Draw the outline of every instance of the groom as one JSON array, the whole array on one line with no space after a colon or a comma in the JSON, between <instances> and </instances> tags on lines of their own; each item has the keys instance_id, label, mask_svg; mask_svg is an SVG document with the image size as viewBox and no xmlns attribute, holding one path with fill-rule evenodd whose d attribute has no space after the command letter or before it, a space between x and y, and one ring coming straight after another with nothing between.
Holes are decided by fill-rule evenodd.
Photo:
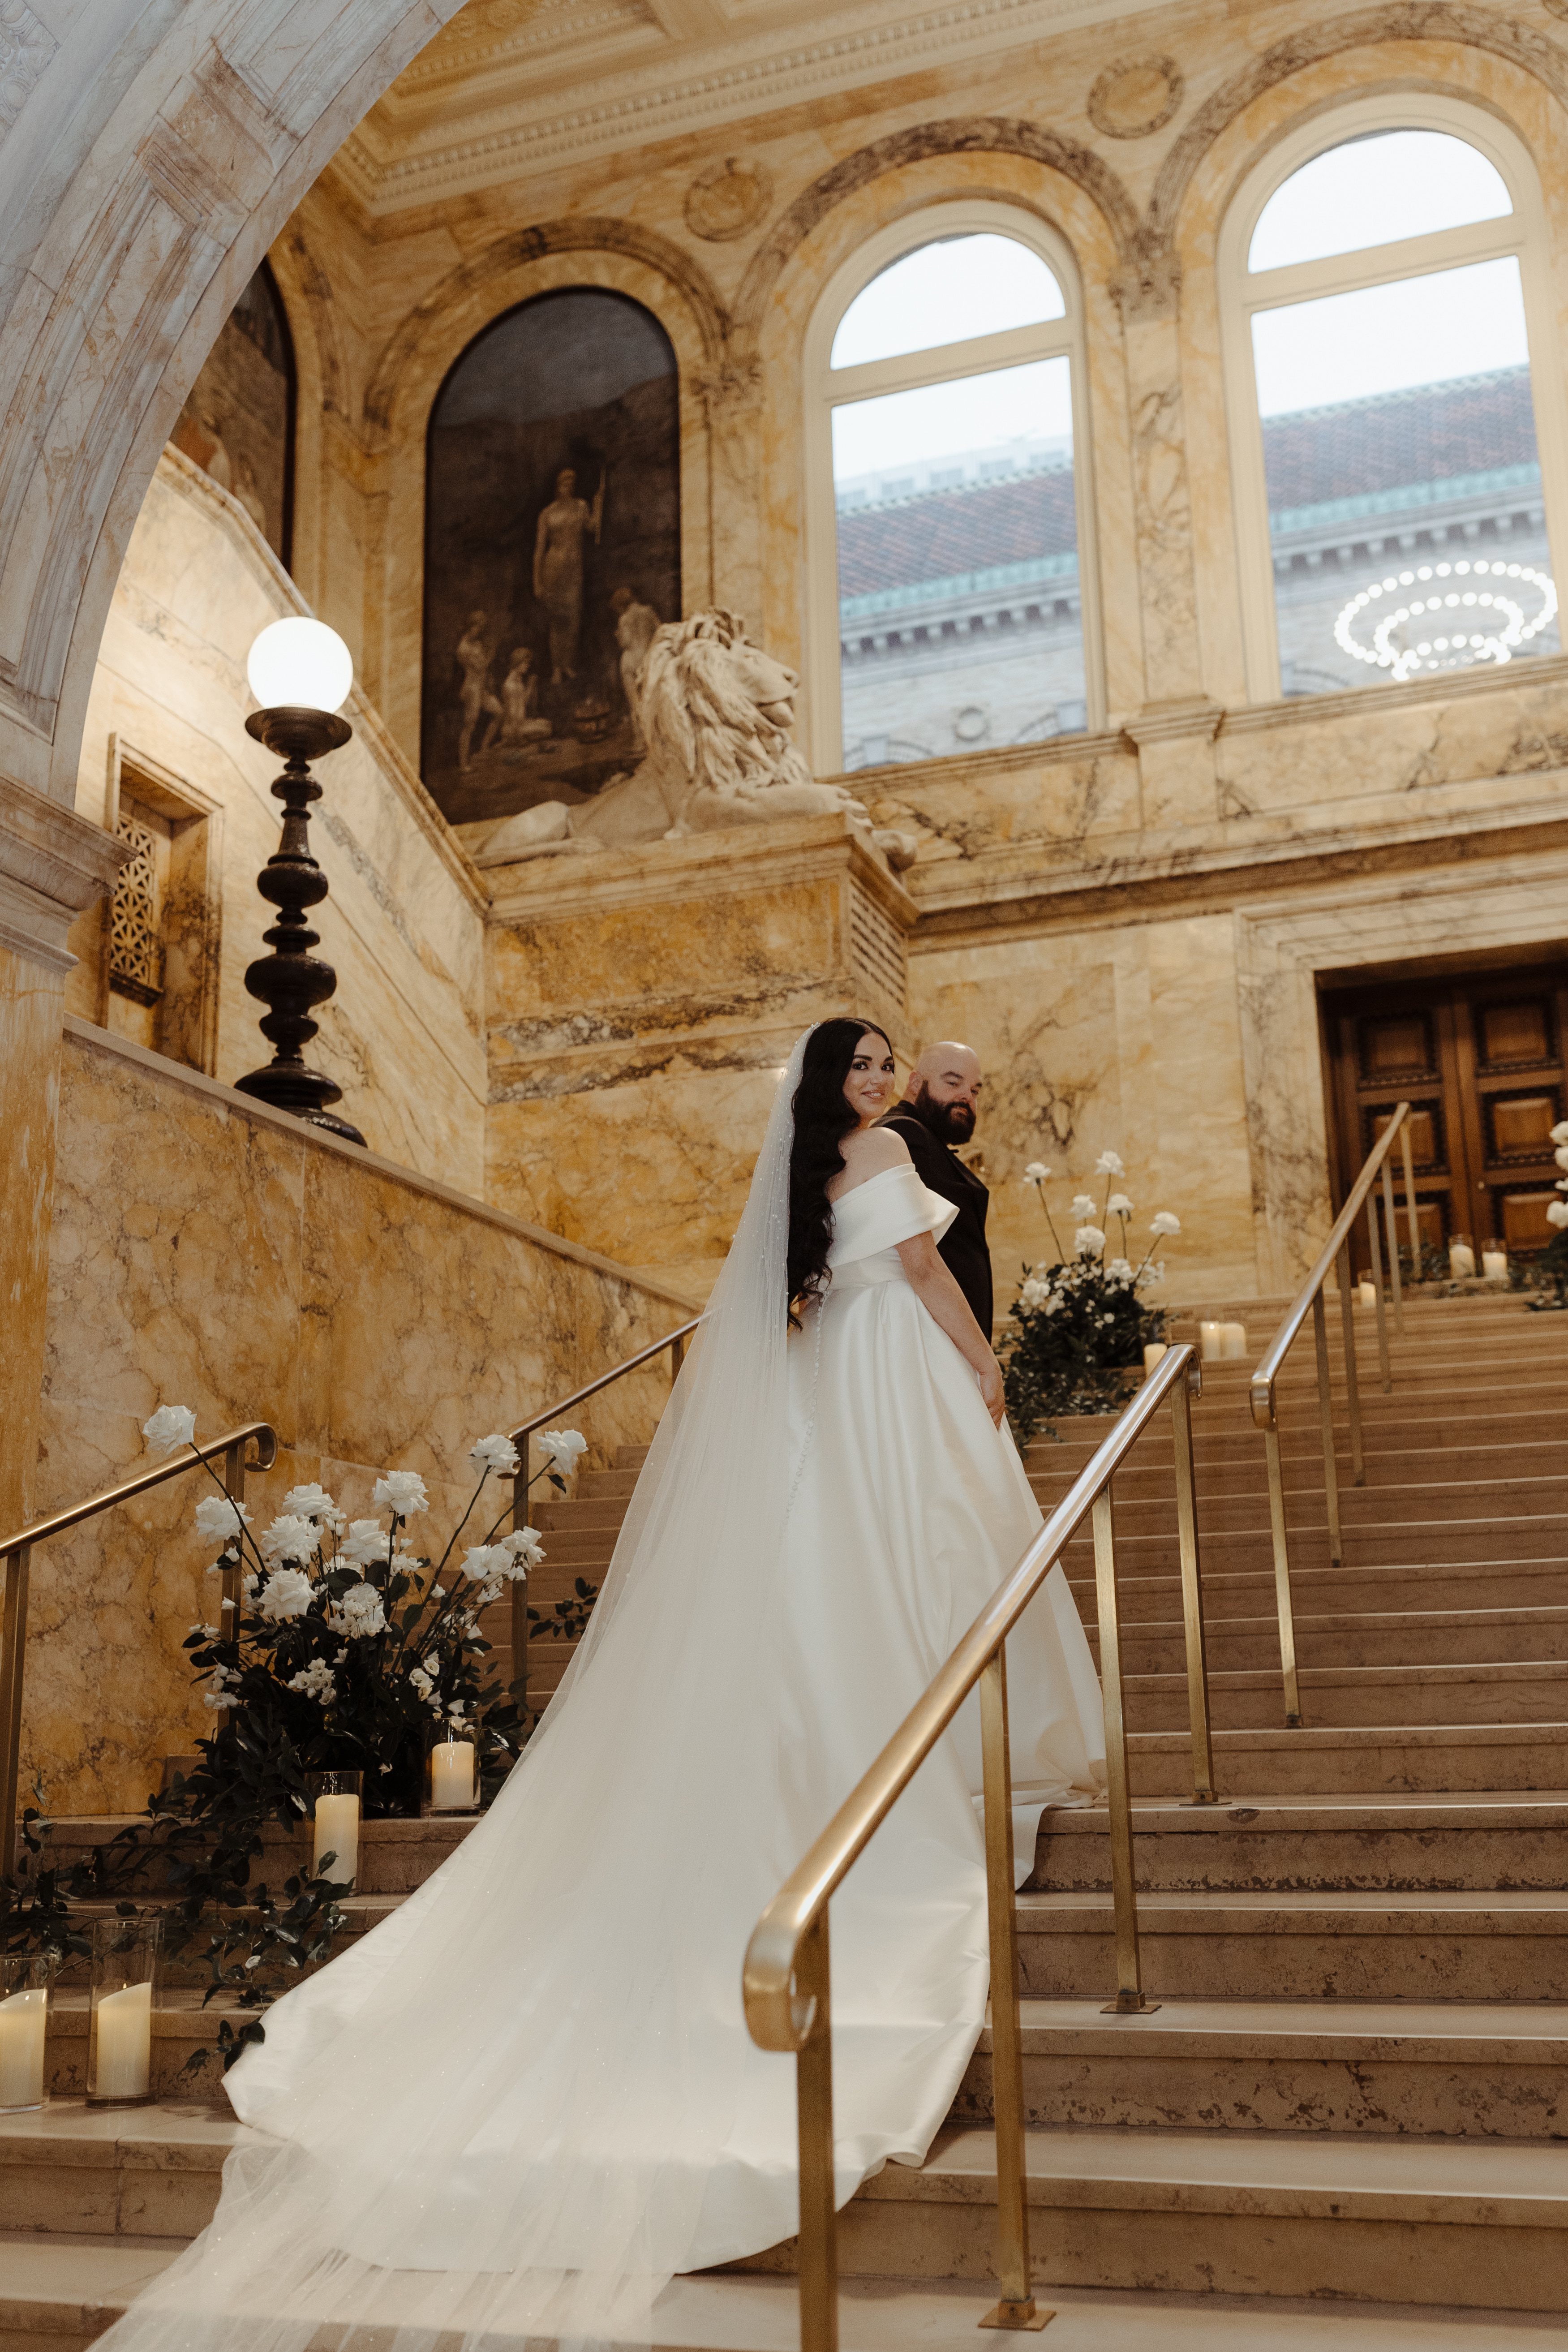
<instances>
[{"instance_id":1,"label":"groom","mask_svg":"<svg viewBox=\"0 0 1568 2352\"><path fill-rule=\"evenodd\" d=\"M956 1205L959 1213L938 1245L940 1255L954 1276L988 1341L993 1329L993 1277L984 1230L990 1193L984 1184L958 1160L954 1147L967 1143L973 1132L983 1078L979 1058L970 1047L952 1040L927 1046L914 1065L903 1099L879 1123L894 1129L908 1145L917 1175L930 1190Z\"/></svg>"}]
</instances>

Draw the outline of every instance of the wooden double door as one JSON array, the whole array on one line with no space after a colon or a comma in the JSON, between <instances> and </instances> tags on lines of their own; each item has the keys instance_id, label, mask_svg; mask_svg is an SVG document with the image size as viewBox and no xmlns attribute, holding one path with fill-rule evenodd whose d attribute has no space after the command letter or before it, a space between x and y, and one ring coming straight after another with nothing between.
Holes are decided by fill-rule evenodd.
<instances>
[{"instance_id":1,"label":"wooden double door","mask_svg":"<svg viewBox=\"0 0 1568 2352\"><path fill-rule=\"evenodd\" d=\"M1400 1100L1412 1102L1412 1145L1423 1243L1443 1250L1455 1235L1468 1236L1478 1254L1495 1236L1516 1256L1533 1256L1553 1235L1545 1211L1558 1195L1551 1129L1564 1118L1568 1082L1568 962L1480 974L1325 992L1321 1001L1330 1078L1332 1170L1336 1209ZM1396 1199L1404 1211L1403 1171L1397 1145L1394 1162ZM1399 1241L1408 1238L1401 1213ZM1357 1265L1367 1262L1363 1239Z\"/></svg>"}]
</instances>

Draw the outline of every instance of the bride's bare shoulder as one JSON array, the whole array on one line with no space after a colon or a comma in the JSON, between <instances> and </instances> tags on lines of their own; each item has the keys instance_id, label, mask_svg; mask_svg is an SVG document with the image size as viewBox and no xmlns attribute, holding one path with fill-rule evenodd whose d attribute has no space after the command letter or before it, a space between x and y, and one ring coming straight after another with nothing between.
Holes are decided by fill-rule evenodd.
<instances>
[{"instance_id":1,"label":"bride's bare shoulder","mask_svg":"<svg viewBox=\"0 0 1568 2352\"><path fill-rule=\"evenodd\" d=\"M872 1178L895 1168L912 1165L907 1145L894 1129L878 1127L858 1131L845 1139L841 1147L845 1162L844 1173L835 1178L827 1187L830 1201L837 1201Z\"/></svg>"}]
</instances>

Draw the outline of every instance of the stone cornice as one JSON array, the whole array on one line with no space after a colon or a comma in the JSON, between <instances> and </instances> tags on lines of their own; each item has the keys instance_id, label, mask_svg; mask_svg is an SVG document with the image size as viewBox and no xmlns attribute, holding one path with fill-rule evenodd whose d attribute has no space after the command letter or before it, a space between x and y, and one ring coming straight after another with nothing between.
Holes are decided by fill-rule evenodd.
<instances>
[{"instance_id":1,"label":"stone cornice","mask_svg":"<svg viewBox=\"0 0 1568 2352\"><path fill-rule=\"evenodd\" d=\"M69 926L79 913L110 890L130 849L100 827L23 783L0 773L0 944L58 974L68 972L77 961L65 944Z\"/></svg>"},{"instance_id":2,"label":"stone cornice","mask_svg":"<svg viewBox=\"0 0 1568 2352\"><path fill-rule=\"evenodd\" d=\"M442 136L430 103L466 63L452 48L448 71L432 60L417 81L405 76L341 151L333 166L366 212L376 216L525 175L539 167L609 150L620 152L963 59L968 59L1141 13L1142 0L954 0L916 10L884 0L863 0L860 6L813 11L805 25L773 21L737 30L718 42L671 44L651 53L640 26L629 52L602 30L568 85L539 88L539 58L509 60L498 45L479 60L479 121L468 103L460 137ZM587 83L592 103L563 103Z\"/></svg>"}]
</instances>

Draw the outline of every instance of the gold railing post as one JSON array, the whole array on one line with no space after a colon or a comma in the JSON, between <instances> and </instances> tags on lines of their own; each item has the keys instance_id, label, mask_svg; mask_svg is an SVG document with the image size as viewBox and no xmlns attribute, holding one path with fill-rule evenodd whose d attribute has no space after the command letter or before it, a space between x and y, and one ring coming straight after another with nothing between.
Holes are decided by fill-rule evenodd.
<instances>
[{"instance_id":1,"label":"gold railing post","mask_svg":"<svg viewBox=\"0 0 1568 2352\"><path fill-rule=\"evenodd\" d=\"M1402 1336L1404 1332L1402 1279L1398 1263L1399 1252L1392 1171L1389 1159L1385 1157L1383 1164L1382 1181L1395 1331Z\"/></svg>"},{"instance_id":2,"label":"gold railing post","mask_svg":"<svg viewBox=\"0 0 1568 2352\"><path fill-rule=\"evenodd\" d=\"M1215 1803L1198 1534L1197 1530L1190 1394L1201 1392L1201 1373L1194 1360L1188 1379L1172 1391L1172 1415L1180 1560L1192 1749L1193 1805Z\"/></svg>"},{"instance_id":3,"label":"gold railing post","mask_svg":"<svg viewBox=\"0 0 1568 2352\"><path fill-rule=\"evenodd\" d=\"M1092 1502L1092 1523L1101 1675L1106 1736L1110 1838L1118 1990L1114 2001L1104 2005L1103 2013L1152 2011L1160 2005L1146 2001L1142 1992L1114 1544L1111 1486L1109 1479Z\"/></svg>"},{"instance_id":4,"label":"gold railing post","mask_svg":"<svg viewBox=\"0 0 1568 2352\"><path fill-rule=\"evenodd\" d=\"M224 1639L237 1639L240 1633L245 1569L242 1549L222 1573L220 1624ZM244 1507L246 1477L245 1442L226 1448L223 1476L226 1492L236 1504Z\"/></svg>"},{"instance_id":5,"label":"gold railing post","mask_svg":"<svg viewBox=\"0 0 1568 2352\"><path fill-rule=\"evenodd\" d=\"M1331 1373L1328 1343L1325 1303L1321 1286L1313 1297L1314 1336L1331 1563L1336 1566L1343 1564L1343 1548L1340 1509L1331 1388Z\"/></svg>"},{"instance_id":6,"label":"gold railing post","mask_svg":"<svg viewBox=\"0 0 1568 2352\"><path fill-rule=\"evenodd\" d=\"M1350 1424L1353 1484L1364 1485L1364 1465L1352 1294L1351 1239L1347 1234L1337 1266L1340 1295L1348 1415Z\"/></svg>"},{"instance_id":7,"label":"gold railing post","mask_svg":"<svg viewBox=\"0 0 1568 2352\"><path fill-rule=\"evenodd\" d=\"M1300 1727L1304 1722L1300 1704L1294 1631L1288 1535L1278 1421L1271 1397L1269 1419L1264 1432L1266 1446L1276 1595L1287 1727Z\"/></svg>"},{"instance_id":8,"label":"gold railing post","mask_svg":"<svg viewBox=\"0 0 1568 2352\"><path fill-rule=\"evenodd\" d=\"M1037 2310L1032 2294L1025 2168L1023 2075L1017 1969L1014 1853L1005 1642L984 1665L980 1685L991 1979L992 2071L998 2211L996 2271L1001 2300L978 2324L983 2328L1037 2331L1055 2315Z\"/></svg>"},{"instance_id":9,"label":"gold railing post","mask_svg":"<svg viewBox=\"0 0 1568 2352\"><path fill-rule=\"evenodd\" d=\"M526 1738L528 1727L527 1685L529 1664L528 1580L525 1574L514 1577L510 1585L512 1666L511 1678L521 1718L521 1737ZM530 1449L527 1433L516 1440L520 1465L513 1478L512 1526L514 1533L529 1524Z\"/></svg>"},{"instance_id":10,"label":"gold railing post","mask_svg":"<svg viewBox=\"0 0 1568 2352\"><path fill-rule=\"evenodd\" d=\"M1400 1130L1409 1242L1412 1253L1412 1284L1421 1280L1421 1245L1411 1138L1411 1118L1407 1115Z\"/></svg>"},{"instance_id":11,"label":"gold railing post","mask_svg":"<svg viewBox=\"0 0 1568 2352\"><path fill-rule=\"evenodd\" d=\"M1376 1193L1369 1193L1366 1204L1367 1211L1372 1277L1374 1293L1374 1307L1381 1384L1384 1392L1392 1392L1392 1374L1389 1349Z\"/></svg>"},{"instance_id":12,"label":"gold railing post","mask_svg":"<svg viewBox=\"0 0 1568 2352\"><path fill-rule=\"evenodd\" d=\"M22 1547L5 1555L3 1616L0 1620L0 1823L4 1830L3 1874L9 1877L16 1864L19 1790L19 1760L30 1558L30 1547Z\"/></svg>"},{"instance_id":13,"label":"gold railing post","mask_svg":"<svg viewBox=\"0 0 1568 2352\"><path fill-rule=\"evenodd\" d=\"M794 1975L796 2001L815 2004L810 2027L797 2053L797 2116L800 2216L798 2242L802 2352L838 2352L836 2202L835 2199L828 1917L826 1906L802 1937Z\"/></svg>"}]
</instances>

